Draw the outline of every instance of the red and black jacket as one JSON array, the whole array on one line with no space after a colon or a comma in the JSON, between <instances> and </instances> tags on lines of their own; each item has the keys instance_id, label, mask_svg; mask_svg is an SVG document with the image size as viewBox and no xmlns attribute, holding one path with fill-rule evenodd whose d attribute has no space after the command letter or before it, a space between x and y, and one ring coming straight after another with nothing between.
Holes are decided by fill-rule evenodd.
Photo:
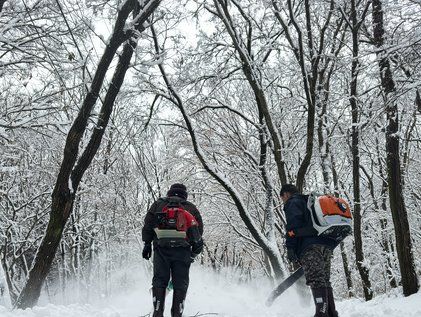
<instances>
[{"instance_id":1,"label":"red and black jacket","mask_svg":"<svg viewBox=\"0 0 421 317\"><path fill-rule=\"evenodd\" d=\"M145 217L144 224L142 231L142 239L146 244L149 243L154 242L154 247L158 246L156 233L154 231L157 227L157 221L156 223L157 214L161 213L169 204L178 204L180 208L181 208L188 212L192 216L193 216L197 223L197 228L191 228L187 231L194 231L194 234L190 234L187 232L189 239L187 240L192 247L192 253L200 253L203 247L202 237L203 233L203 223L202 218L198 210L195 205L190 202L179 197L171 197L161 198L154 202L149 209Z\"/></svg>"}]
</instances>

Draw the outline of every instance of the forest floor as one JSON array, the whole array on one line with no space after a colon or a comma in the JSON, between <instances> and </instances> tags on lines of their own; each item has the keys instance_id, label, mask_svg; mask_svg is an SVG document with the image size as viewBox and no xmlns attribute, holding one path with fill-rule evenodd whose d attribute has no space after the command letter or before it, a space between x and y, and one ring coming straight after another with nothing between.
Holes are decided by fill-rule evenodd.
<instances>
[{"instance_id":1,"label":"forest floor","mask_svg":"<svg viewBox=\"0 0 421 317\"><path fill-rule=\"evenodd\" d=\"M274 302L272 307L265 307L265 300L272 287L266 282L256 281L246 286L238 281L237 274L216 274L202 269L197 265L192 270L190 287L186 303L185 316L260 317L310 317L314 315L311 299L301 300L294 288L290 289ZM139 279L139 275L134 274L136 283L132 283L129 287L122 287L121 283L114 288L114 293L99 300L92 300L88 303L82 303L74 299L70 300L71 295L66 295L67 304L51 304L41 299L40 305L32 309L22 310L12 310L0 305L0 317L134 317L147 316L151 310L151 296L149 292L150 276L144 276ZM402 317L421 317L421 292L406 298L395 294L382 295L369 302L365 302L360 299L338 301L337 308L341 317ZM171 304L171 292L167 298L165 316L169 316L169 312ZM73 295L76 299L76 290ZM60 302L58 296L56 302Z\"/></svg>"}]
</instances>

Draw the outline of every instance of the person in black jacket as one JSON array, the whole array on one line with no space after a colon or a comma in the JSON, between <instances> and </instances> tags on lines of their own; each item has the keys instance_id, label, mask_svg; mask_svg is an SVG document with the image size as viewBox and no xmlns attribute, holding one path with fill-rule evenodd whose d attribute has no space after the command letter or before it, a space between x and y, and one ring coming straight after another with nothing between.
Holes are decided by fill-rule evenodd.
<instances>
[{"instance_id":1,"label":"person in black jacket","mask_svg":"<svg viewBox=\"0 0 421 317\"><path fill-rule=\"evenodd\" d=\"M330 281L330 267L333 250L337 245L336 241L327 237L317 236L310 236L298 237L294 235L294 230L311 227L312 223L311 216L307 207L308 196L302 195L294 185L290 184L284 184L281 189L280 195L283 202L286 219L286 228L287 232L286 239L287 255L289 260L295 265L300 265L303 267L307 285L311 287L316 309L316 313L313 317L337 317L338 315L335 306L332 287Z\"/></svg>"},{"instance_id":2,"label":"person in black jacket","mask_svg":"<svg viewBox=\"0 0 421 317\"><path fill-rule=\"evenodd\" d=\"M151 257L153 248L153 255L154 273L152 283L152 287L154 310L153 317L162 317L164 312L165 294L170 278L172 278L173 287L174 291L171 312L171 317L181 317L184 307L184 303L189 283L189 272L190 266L196 256L201 253L203 246L203 224L201 215L195 205L187 200L188 194L185 185L176 183L171 186L166 197L160 198L151 205L145 217L144 224L142 231L142 239L145 243L142 255L147 260ZM183 230L173 224L173 228L166 217L169 207L182 213L185 227Z\"/></svg>"}]
</instances>

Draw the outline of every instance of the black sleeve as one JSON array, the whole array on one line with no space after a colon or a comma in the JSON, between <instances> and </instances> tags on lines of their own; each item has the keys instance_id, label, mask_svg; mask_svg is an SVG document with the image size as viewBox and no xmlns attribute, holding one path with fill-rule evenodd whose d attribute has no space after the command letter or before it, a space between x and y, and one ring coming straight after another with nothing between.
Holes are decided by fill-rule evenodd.
<instances>
[{"instance_id":1,"label":"black sleeve","mask_svg":"<svg viewBox=\"0 0 421 317\"><path fill-rule=\"evenodd\" d=\"M286 227L287 233L291 230L303 227L304 223L304 212L305 204L298 200L294 199L288 203L285 209L286 223ZM298 237L291 237L287 234L286 237L286 247L289 248L296 249L298 242Z\"/></svg>"},{"instance_id":2,"label":"black sleeve","mask_svg":"<svg viewBox=\"0 0 421 317\"><path fill-rule=\"evenodd\" d=\"M203 222L201 215L196 206L192 204L192 208L193 206L191 213L195 218L198 223L198 225L199 231L201 236L203 236L204 229Z\"/></svg>"},{"instance_id":3,"label":"black sleeve","mask_svg":"<svg viewBox=\"0 0 421 317\"><path fill-rule=\"evenodd\" d=\"M199 239L192 244L192 251L194 254L198 254L202 252L203 248L203 240L202 238L204 230L203 221L200 213L196 206L193 205L194 209L193 210L195 211L191 214L196 218L197 223L198 221L198 226L197 228L200 234L200 239Z\"/></svg>"},{"instance_id":4,"label":"black sleeve","mask_svg":"<svg viewBox=\"0 0 421 317\"><path fill-rule=\"evenodd\" d=\"M144 225L142 229L142 239L145 243L146 244L151 243L154 238L155 232L154 234L155 218L155 214L157 206L157 202L154 202L149 209L144 219Z\"/></svg>"}]
</instances>

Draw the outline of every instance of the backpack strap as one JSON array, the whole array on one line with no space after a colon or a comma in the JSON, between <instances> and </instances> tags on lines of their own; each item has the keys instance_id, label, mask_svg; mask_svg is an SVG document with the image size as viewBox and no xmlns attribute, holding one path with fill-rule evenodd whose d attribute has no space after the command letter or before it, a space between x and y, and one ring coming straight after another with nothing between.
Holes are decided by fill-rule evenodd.
<instances>
[{"instance_id":1,"label":"backpack strap","mask_svg":"<svg viewBox=\"0 0 421 317\"><path fill-rule=\"evenodd\" d=\"M307 205L307 211L311 219L312 225L305 227L294 229L287 232L287 237L293 238L296 237L300 237L323 236L334 240L338 243L343 240L346 236L351 234L352 230L350 222L352 218L350 210L346 202L340 199L335 198L334 200L337 205L334 206L344 213L344 215L334 214L330 215L323 213L323 217L327 218L332 217L331 223L327 220L323 223L320 222L325 219L319 218L320 214L316 214L315 201L320 197L328 197L328 195L321 195L313 192L308 196ZM342 217L340 222L335 217ZM319 205L319 213L321 207Z\"/></svg>"},{"instance_id":2,"label":"backpack strap","mask_svg":"<svg viewBox=\"0 0 421 317\"><path fill-rule=\"evenodd\" d=\"M312 192L308 195L301 195L301 196L306 202L306 207L305 216L310 224L310 226L298 228L291 230L287 232L287 236L292 238L295 237L307 237L316 236L318 235L318 231L316 230L312 224L316 221L317 221L316 217L313 213L314 211L314 207L313 209L315 199L320 195L314 192Z\"/></svg>"}]
</instances>

